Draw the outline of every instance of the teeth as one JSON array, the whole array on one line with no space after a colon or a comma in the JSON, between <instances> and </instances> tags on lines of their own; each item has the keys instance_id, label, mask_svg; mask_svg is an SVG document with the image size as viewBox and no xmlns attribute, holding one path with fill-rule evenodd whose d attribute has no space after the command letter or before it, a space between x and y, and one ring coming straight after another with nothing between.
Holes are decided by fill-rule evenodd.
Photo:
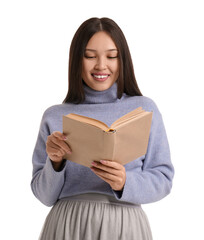
<instances>
[{"instance_id":1,"label":"teeth","mask_svg":"<svg viewBox=\"0 0 204 240\"><path fill-rule=\"evenodd\" d=\"M100 78L100 79L108 77L108 75L92 75L96 78Z\"/></svg>"}]
</instances>

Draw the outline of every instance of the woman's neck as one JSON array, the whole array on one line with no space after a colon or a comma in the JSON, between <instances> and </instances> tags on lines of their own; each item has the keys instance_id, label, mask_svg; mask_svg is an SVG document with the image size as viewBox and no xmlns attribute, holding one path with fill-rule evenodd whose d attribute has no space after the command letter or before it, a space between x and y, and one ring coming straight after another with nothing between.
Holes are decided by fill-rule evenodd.
<instances>
[{"instance_id":1,"label":"woman's neck","mask_svg":"<svg viewBox=\"0 0 204 240\"><path fill-rule=\"evenodd\" d=\"M83 103L84 104L92 104L105 103L109 103L117 101L117 84L116 82L109 88L103 91L98 91L91 88L83 82L84 93L85 95L85 99Z\"/></svg>"}]
</instances>

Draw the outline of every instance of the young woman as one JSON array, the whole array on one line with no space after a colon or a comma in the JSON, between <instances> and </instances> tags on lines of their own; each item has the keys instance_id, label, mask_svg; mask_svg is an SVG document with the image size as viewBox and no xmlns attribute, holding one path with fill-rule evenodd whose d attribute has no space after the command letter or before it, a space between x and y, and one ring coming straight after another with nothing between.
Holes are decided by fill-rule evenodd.
<instances>
[{"instance_id":1,"label":"young woman","mask_svg":"<svg viewBox=\"0 0 204 240\"><path fill-rule=\"evenodd\" d=\"M157 201L165 197L171 190L174 171L171 161L169 146L161 114L153 100L142 95L138 87L134 73L132 61L126 40L121 30L113 20L106 18L92 18L84 21L75 34L70 47L69 66L69 87L67 95L62 104L51 106L44 112L41 122L39 133L33 155L33 175L31 186L34 194L44 205L53 206L47 217L40 236L40 240L66 240L70 239L77 240L105 240L109 239L114 240L118 239L131 240L150 240L152 236L147 217L140 205ZM75 113L103 121L109 126L117 119L140 106L147 111L153 111L153 115L148 147L146 154L125 165L103 159L99 162L93 161L91 169L62 158L67 153L72 154L70 146L64 140L69 137L62 134L62 116L71 113Z\"/></svg>"}]
</instances>

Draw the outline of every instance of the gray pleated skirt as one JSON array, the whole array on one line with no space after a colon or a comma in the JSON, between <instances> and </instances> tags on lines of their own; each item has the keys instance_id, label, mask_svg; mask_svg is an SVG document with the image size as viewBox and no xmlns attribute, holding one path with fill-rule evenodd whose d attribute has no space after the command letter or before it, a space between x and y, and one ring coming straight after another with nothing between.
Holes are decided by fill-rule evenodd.
<instances>
[{"instance_id":1,"label":"gray pleated skirt","mask_svg":"<svg viewBox=\"0 0 204 240\"><path fill-rule=\"evenodd\" d=\"M109 196L101 194L91 193L64 198L58 201L51 209L45 221L39 240L152 240L152 236L148 220L140 205L134 205L116 200L113 196Z\"/></svg>"}]
</instances>

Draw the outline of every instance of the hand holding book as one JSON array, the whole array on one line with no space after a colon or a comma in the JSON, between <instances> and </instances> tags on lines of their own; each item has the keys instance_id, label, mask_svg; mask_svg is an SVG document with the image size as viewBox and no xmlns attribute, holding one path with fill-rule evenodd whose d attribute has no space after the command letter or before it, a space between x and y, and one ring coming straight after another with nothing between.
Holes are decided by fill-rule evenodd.
<instances>
[{"instance_id":1,"label":"hand holding book","mask_svg":"<svg viewBox=\"0 0 204 240\"><path fill-rule=\"evenodd\" d=\"M126 179L126 171L123 165L113 161L110 161L100 160L100 162L92 162L92 165L91 170L99 177L110 185L112 189L116 191L120 191L123 189Z\"/></svg>"},{"instance_id":2,"label":"hand holding book","mask_svg":"<svg viewBox=\"0 0 204 240\"><path fill-rule=\"evenodd\" d=\"M46 151L48 155L48 156L52 162L53 168L57 171L59 171L62 165L63 159L64 154L66 153L70 154L71 152L71 150L68 144L63 141L67 138L67 137L60 132L58 131L56 131L47 137L46 147Z\"/></svg>"},{"instance_id":3,"label":"hand holding book","mask_svg":"<svg viewBox=\"0 0 204 240\"><path fill-rule=\"evenodd\" d=\"M72 155L65 154L64 158L85 166L90 167L92 162L104 159L117 162L123 165L145 154L147 150L153 112L148 112L139 107L119 118L109 127L104 123L96 119L72 113L63 116L63 132L67 137L67 142L72 150Z\"/></svg>"}]
</instances>

